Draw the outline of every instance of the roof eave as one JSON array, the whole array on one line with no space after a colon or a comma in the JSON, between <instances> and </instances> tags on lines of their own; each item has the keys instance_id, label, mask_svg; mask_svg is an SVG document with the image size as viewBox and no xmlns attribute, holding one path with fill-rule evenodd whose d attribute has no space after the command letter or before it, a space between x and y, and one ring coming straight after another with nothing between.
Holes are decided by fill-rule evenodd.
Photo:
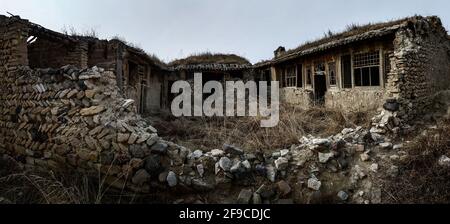
<instances>
[{"instance_id":1,"label":"roof eave","mask_svg":"<svg viewBox=\"0 0 450 224\"><path fill-rule=\"evenodd\" d=\"M358 42L374 39L390 35L394 33L402 27L406 26L405 22L404 24L395 25L391 27L374 30L366 32L365 33L352 36L341 39L328 42L315 47L313 47L299 51L293 52L274 59L272 61L273 64L277 64L285 62L300 57L311 55L311 54L323 52L329 50Z\"/></svg>"}]
</instances>

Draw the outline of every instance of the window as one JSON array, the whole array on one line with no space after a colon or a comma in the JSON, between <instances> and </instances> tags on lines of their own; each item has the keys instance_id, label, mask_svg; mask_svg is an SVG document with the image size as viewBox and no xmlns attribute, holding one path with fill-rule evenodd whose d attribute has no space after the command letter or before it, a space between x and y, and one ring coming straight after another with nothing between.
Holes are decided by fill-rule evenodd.
<instances>
[{"instance_id":1,"label":"window","mask_svg":"<svg viewBox=\"0 0 450 224\"><path fill-rule=\"evenodd\" d=\"M359 67L378 66L379 66L380 62L380 58L379 51L374 51L374 52L355 54L354 57L354 66L355 68Z\"/></svg>"},{"instance_id":2,"label":"window","mask_svg":"<svg viewBox=\"0 0 450 224\"><path fill-rule=\"evenodd\" d=\"M285 69L285 87L296 87L297 85L297 77L296 70L294 66L293 66Z\"/></svg>"},{"instance_id":3,"label":"window","mask_svg":"<svg viewBox=\"0 0 450 224\"><path fill-rule=\"evenodd\" d=\"M303 87L303 67L300 63L298 66L297 64L297 87L299 87L299 88Z\"/></svg>"},{"instance_id":4,"label":"window","mask_svg":"<svg viewBox=\"0 0 450 224\"><path fill-rule=\"evenodd\" d=\"M320 63L316 63L315 66L315 73L319 75L322 75L325 71L325 64L322 62L318 62Z\"/></svg>"},{"instance_id":5,"label":"window","mask_svg":"<svg viewBox=\"0 0 450 224\"><path fill-rule=\"evenodd\" d=\"M380 55L378 50L373 52L355 54L353 63L354 69L354 78L355 86L380 86Z\"/></svg>"},{"instance_id":6,"label":"window","mask_svg":"<svg viewBox=\"0 0 450 224\"><path fill-rule=\"evenodd\" d=\"M335 62L332 62L328 63L328 70L329 82L331 86L335 86L337 84L336 75L336 64Z\"/></svg>"},{"instance_id":7,"label":"window","mask_svg":"<svg viewBox=\"0 0 450 224\"><path fill-rule=\"evenodd\" d=\"M391 53L386 53L385 56L384 65L385 63L385 74L386 74L390 73L391 69L391 64L390 60L391 56Z\"/></svg>"},{"instance_id":8,"label":"window","mask_svg":"<svg viewBox=\"0 0 450 224\"><path fill-rule=\"evenodd\" d=\"M384 60L384 80L387 80L388 79L388 75L391 71L391 60L392 52L387 52L389 53L386 53L384 57L385 57Z\"/></svg>"},{"instance_id":9,"label":"window","mask_svg":"<svg viewBox=\"0 0 450 224\"><path fill-rule=\"evenodd\" d=\"M312 85L312 80L311 82L312 78L312 73L311 66L308 66L306 72L306 84L308 85Z\"/></svg>"},{"instance_id":10,"label":"window","mask_svg":"<svg viewBox=\"0 0 450 224\"><path fill-rule=\"evenodd\" d=\"M263 75L264 77L264 81L267 81L268 82L268 86L271 86L272 77L271 75L271 71L269 70L265 70Z\"/></svg>"}]
</instances>

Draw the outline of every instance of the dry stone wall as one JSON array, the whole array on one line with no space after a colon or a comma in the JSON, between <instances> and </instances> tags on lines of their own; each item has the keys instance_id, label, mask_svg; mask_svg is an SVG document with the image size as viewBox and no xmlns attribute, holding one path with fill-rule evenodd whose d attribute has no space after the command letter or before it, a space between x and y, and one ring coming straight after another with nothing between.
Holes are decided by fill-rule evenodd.
<instances>
[{"instance_id":1,"label":"dry stone wall","mask_svg":"<svg viewBox=\"0 0 450 224\"><path fill-rule=\"evenodd\" d=\"M386 90L389 105L398 104L399 108L394 111L394 115L407 122L436 109L432 107L435 95L444 90L450 87L450 55L449 57L450 44L440 20L435 17L431 17L418 20L406 28L400 29L397 33L394 42L395 51L391 60L391 71L387 76L387 83Z\"/></svg>"}]
</instances>

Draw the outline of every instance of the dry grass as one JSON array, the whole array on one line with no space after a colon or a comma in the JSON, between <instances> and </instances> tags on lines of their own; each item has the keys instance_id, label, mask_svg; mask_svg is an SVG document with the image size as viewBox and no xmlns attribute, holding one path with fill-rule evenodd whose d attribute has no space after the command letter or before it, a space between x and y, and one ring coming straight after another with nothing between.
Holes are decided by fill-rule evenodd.
<instances>
[{"instance_id":1,"label":"dry grass","mask_svg":"<svg viewBox=\"0 0 450 224\"><path fill-rule=\"evenodd\" d=\"M98 194L99 190L98 185L91 179L86 176L79 173L69 172L64 173L42 172L35 170L24 170L18 162L8 156L3 156L0 160L0 197L5 198L13 203L22 204L83 204L100 203L101 199Z\"/></svg>"},{"instance_id":2,"label":"dry grass","mask_svg":"<svg viewBox=\"0 0 450 224\"><path fill-rule=\"evenodd\" d=\"M128 41L123 37L117 35L110 38L111 41L117 41L122 43L126 45L128 48L140 53L140 54L145 56L146 57L147 57L156 65L163 68L167 67L167 64L155 54L149 53L146 51L138 44Z\"/></svg>"},{"instance_id":3,"label":"dry grass","mask_svg":"<svg viewBox=\"0 0 450 224\"><path fill-rule=\"evenodd\" d=\"M57 168L58 172L25 169L15 160L8 156L4 156L0 158L0 203L27 204L124 204L157 203L168 203L174 200L165 192L161 192L157 190L149 194L138 194L128 191L124 186L120 189L115 188L105 182L107 175L95 175L95 173L88 174L76 171L67 167L63 167Z\"/></svg>"},{"instance_id":4,"label":"dry grass","mask_svg":"<svg viewBox=\"0 0 450 224\"><path fill-rule=\"evenodd\" d=\"M237 55L233 54L218 54L209 52L205 52L203 53L195 54L183 59L179 59L169 63L170 66L174 66L190 64L211 64L215 63L220 64L239 64L250 65L250 63L247 59Z\"/></svg>"},{"instance_id":5,"label":"dry grass","mask_svg":"<svg viewBox=\"0 0 450 224\"><path fill-rule=\"evenodd\" d=\"M153 121L155 127L159 130L159 134L166 139L193 149L201 149L207 151L217 148L221 148L224 143L233 144L249 151L271 151L284 148L290 148L292 144L298 144L299 137L309 134L325 137L327 137L341 131L345 127L354 127L358 125L365 125L369 123L369 114L361 112L350 115L346 115L339 111L327 109L320 107L315 107L308 110L302 110L294 107L282 106L280 113L280 120L279 125L273 128L260 128L260 122L261 118L255 117L229 118L231 117L199 118L177 118L167 115L160 120Z\"/></svg>"},{"instance_id":6,"label":"dry grass","mask_svg":"<svg viewBox=\"0 0 450 224\"><path fill-rule=\"evenodd\" d=\"M439 125L438 129L427 134L416 137L412 143L408 145L406 149L410 155L409 159L399 165L400 169L400 175L394 179L388 179L384 184L384 190L388 196L385 201L388 203L405 203L409 204L426 203L448 203L450 200L450 169L438 165L439 158L443 155L450 156L450 120L445 120Z\"/></svg>"},{"instance_id":7,"label":"dry grass","mask_svg":"<svg viewBox=\"0 0 450 224\"><path fill-rule=\"evenodd\" d=\"M83 31L78 31L75 27L71 26L64 26L61 30L62 33L68 36L83 37L94 38L98 38L98 34L97 30L93 28L87 29Z\"/></svg>"}]
</instances>

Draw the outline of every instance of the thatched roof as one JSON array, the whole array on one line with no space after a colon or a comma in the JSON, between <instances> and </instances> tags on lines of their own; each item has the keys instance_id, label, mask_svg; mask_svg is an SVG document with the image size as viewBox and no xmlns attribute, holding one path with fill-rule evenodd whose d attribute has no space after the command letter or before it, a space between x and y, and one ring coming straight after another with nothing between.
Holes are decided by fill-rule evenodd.
<instances>
[{"instance_id":1,"label":"thatched roof","mask_svg":"<svg viewBox=\"0 0 450 224\"><path fill-rule=\"evenodd\" d=\"M427 17L416 16L388 22L363 25L362 26L356 25L348 26L346 31L336 34L329 34L324 38L311 42L305 43L294 49L289 50L269 61L265 61L255 64L255 67L263 67L271 64L283 62L289 60L303 56L321 52L353 43L382 37L393 34L399 29L416 23L418 20L427 19L440 20L436 17Z\"/></svg>"},{"instance_id":2,"label":"thatched roof","mask_svg":"<svg viewBox=\"0 0 450 224\"><path fill-rule=\"evenodd\" d=\"M250 62L246 59L240 56L233 54L221 54L203 53L201 54L195 55L182 59L176 60L170 63L169 62L169 66L175 70L194 70L198 71L211 70L227 71L232 70L238 70L250 68L252 66Z\"/></svg>"}]
</instances>

